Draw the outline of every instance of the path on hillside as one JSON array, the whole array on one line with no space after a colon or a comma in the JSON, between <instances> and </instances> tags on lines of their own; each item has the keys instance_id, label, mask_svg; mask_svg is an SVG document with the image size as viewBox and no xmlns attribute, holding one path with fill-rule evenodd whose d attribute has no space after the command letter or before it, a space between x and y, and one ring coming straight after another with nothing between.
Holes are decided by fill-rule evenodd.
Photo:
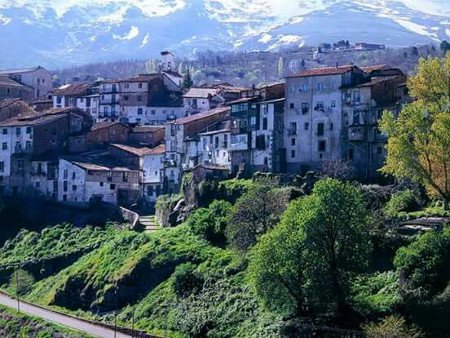
<instances>
[{"instance_id":1,"label":"path on hillside","mask_svg":"<svg viewBox=\"0 0 450 338\"><path fill-rule=\"evenodd\" d=\"M114 338L112 337L123 338L130 338L132 336L118 332L114 335L114 330L107 328L95 325L86 321L55 312L20 301L20 311L23 313L56 323L60 325L84 332L90 335L97 337ZM17 300L2 293L0 293L0 304L17 310Z\"/></svg>"},{"instance_id":2,"label":"path on hillside","mask_svg":"<svg viewBox=\"0 0 450 338\"><path fill-rule=\"evenodd\" d=\"M157 223L156 219L154 215L151 215L147 216L140 216L139 219L139 223L144 227L146 231L156 231L161 230L161 228Z\"/></svg>"}]
</instances>

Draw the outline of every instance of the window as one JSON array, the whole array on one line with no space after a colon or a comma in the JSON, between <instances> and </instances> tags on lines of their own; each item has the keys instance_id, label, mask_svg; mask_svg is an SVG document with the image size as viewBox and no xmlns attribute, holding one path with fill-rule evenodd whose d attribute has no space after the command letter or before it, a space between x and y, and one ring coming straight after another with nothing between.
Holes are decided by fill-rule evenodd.
<instances>
[{"instance_id":1,"label":"window","mask_svg":"<svg viewBox=\"0 0 450 338\"><path fill-rule=\"evenodd\" d=\"M138 85L138 89L139 87L141 89L143 86L142 82L141 84L140 82Z\"/></svg>"},{"instance_id":2,"label":"window","mask_svg":"<svg viewBox=\"0 0 450 338\"><path fill-rule=\"evenodd\" d=\"M115 184L110 184L110 190L115 190L115 186L116 188Z\"/></svg>"},{"instance_id":3,"label":"window","mask_svg":"<svg viewBox=\"0 0 450 338\"><path fill-rule=\"evenodd\" d=\"M137 101L140 102L142 101L142 96L140 95L137 96Z\"/></svg>"},{"instance_id":4,"label":"window","mask_svg":"<svg viewBox=\"0 0 450 338\"><path fill-rule=\"evenodd\" d=\"M128 172L123 172L122 177L122 181L124 182L128 182L128 176L129 176Z\"/></svg>"},{"instance_id":5,"label":"window","mask_svg":"<svg viewBox=\"0 0 450 338\"><path fill-rule=\"evenodd\" d=\"M317 126L317 135L319 136L323 136L324 134L324 123L318 123Z\"/></svg>"},{"instance_id":6,"label":"window","mask_svg":"<svg viewBox=\"0 0 450 338\"><path fill-rule=\"evenodd\" d=\"M223 144L224 148L227 148L228 146L228 135L226 134L224 135Z\"/></svg>"},{"instance_id":7,"label":"window","mask_svg":"<svg viewBox=\"0 0 450 338\"><path fill-rule=\"evenodd\" d=\"M308 89L308 84L305 83L301 85L300 91L307 91Z\"/></svg>"},{"instance_id":8,"label":"window","mask_svg":"<svg viewBox=\"0 0 450 338\"><path fill-rule=\"evenodd\" d=\"M316 111L320 111L324 112L325 108L324 110L324 105L323 101L318 101L316 104L315 109Z\"/></svg>"},{"instance_id":9,"label":"window","mask_svg":"<svg viewBox=\"0 0 450 338\"><path fill-rule=\"evenodd\" d=\"M264 157L264 166L268 166L268 158L266 157Z\"/></svg>"},{"instance_id":10,"label":"window","mask_svg":"<svg viewBox=\"0 0 450 338\"><path fill-rule=\"evenodd\" d=\"M68 178L68 171L69 170L65 169L63 171L63 178L66 179Z\"/></svg>"},{"instance_id":11,"label":"window","mask_svg":"<svg viewBox=\"0 0 450 338\"><path fill-rule=\"evenodd\" d=\"M31 141L27 140L26 143L26 149L29 150L31 149Z\"/></svg>"},{"instance_id":12,"label":"window","mask_svg":"<svg viewBox=\"0 0 450 338\"><path fill-rule=\"evenodd\" d=\"M16 129L16 134L17 136L21 134L21 129L22 128L18 127Z\"/></svg>"},{"instance_id":13,"label":"window","mask_svg":"<svg viewBox=\"0 0 450 338\"><path fill-rule=\"evenodd\" d=\"M67 192L68 188L68 183L69 182L65 181L63 183L63 191L66 192Z\"/></svg>"},{"instance_id":14,"label":"window","mask_svg":"<svg viewBox=\"0 0 450 338\"><path fill-rule=\"evenodd\" d=\"M263 122L262 124L262 128L263 130L267 130L268 128L268 120L265 116L262 121Z\"/></svg>"},{"instance_id":15,"label":"window","mask_svg":"<svg viewBox=\"0 0 450 338\"><path fill-rule=\"evenodd\" d=\"M297 123L295 122L291 122L289 126L288 134L291 135L296 135L297 133Z\"/></svg>"},{"instance_id":16,"label":"window","mask_svg":"<svg viewBox=\"0 0 450 338\"><path fill-rule=\"evenodd\" d=\"M138 108L137 113L138 115L142 115L143 113L143 109L142 108Z\"/></svg>"},{"instance_id":17,"label":"window","mask_svg":"<svg viewBox=\"0 0 450 338\"><path fill-rule=\"evenodd\" d=\"M31 134L31 127L26 127L26 134Z\"/></svg>"},{"instance_id":18,"label":"window","mask_svg":"<svg viewBox=\"0 0 450 338\"><path fill-rule=\"evenodd\" d=\"M214 140L216 150L219 146L219 138L217 135Z\"/></svg>"},{"instance_id":19,"label":"window","mask_svg":"<svg viewBox=\"0 0 450 338\"><path fill-rule=\"evenodd\" d=\"M7 148L7 142L3 142L2 145L2 150L7 150L8 146Z\"/></svg>"},{"instance_id":20,"label":"window","mask_svg":"<svg viewBox=\"0 0 450 338\"><path fill-rule=\"evenodd\" d=\"M354 111L353 114L353 124L357 125L360 124L360 115L359 111Z\"/></svg>"},{"instance_id":21,"label":"window","mask_svg":"<svg viewBox=\"0 0 450 338\"><path fill-rule=\"evenodd\" d=\"M99 182L99 186L102 187L104 186L104 182Z\"/></svg>"},{"instance_id":22,"label":"window","mask_svg":"<svg viewBox=\"0 0 450 338\"><path fill-rule=\"evenodd\" d=\"M331 108L335 108L336 106L336 102L337 101L333 100L331 102Z\"/></svg>"},{"instance_id":23,"label":"window","mask_svg":"<svg viewBox=\"0 0 450 338\"><path fill-rule=\"evenodd\" d=\"M353 91L353 99L354 103L359 103L361 102L360 91Z\"/></svg>"},{"instance_id":24,"label":"window","mask_svg":"<svg viewBox=\"0 0 450 338\"><path fill-rule=\"evenodd\" d=\"M307 102L302 102L301 106L302 108L302 114L305 114L309 112L309 103Z\"/></svg>"},{"instance_id":25,"label":"window","mask_svg":"<svg viewBox=\"0 0 450 338\"><path fill-rule=\"evenodd\" d=\"M151 112L152 115L155 115L156 114L156 110L152 109Z\"/></svg>"},{"instance_id":26,"label":"window","mask_svg":"<svg viewBox=\"0 0 450 338\"><path fill-rule=\"evenodd\" d=\"M66 202L67 200L67 195L64 194L63 197L63 201Z\"/></svg>"},{"instance_id":27,"label":"window","mask_svg":"<svg viewBox=\"0 0 450 338\"><path fill-rule=\"evenodd\" d=\"M124 101L128 101L129 100L129 96L128 95L124 95L123 99L124 97Z\"/></svg>"},{"instance_id":28,"label":"window","mask_svg":"<svg viewBox=\"0 0 450 338\"><path fill-rule=\"evenodd\" d=\"M291 138L291 146L295 146L296 144L296 139L295 138Z\"/></svg>"},{"instance_id":29,"label":"window","mask_svg":"<svg viewBox=\"0 0 450 338\"><path fill-rule=\"evenodd\" d=\"M7 135L8 133L8 129L4 128L2 132L4 134L2 135Z\"/></svg>"},{"instance_id":30,"label":"window","mask_svg":"<svg viewBox=\"0 0 450 338\"><path fill-rule=\"evenodd\" d=\"M72 180L75 180L76 176L76 174L74 171L72 174Z\"/></svg>"},{"instance_id":31,"label":"window","mask_svg":"<svg viewBox=\"0 0 450 338\"><path fill-rule=\"evenodd\" d=\"M294 109L295 106L294 103L290 103L290 109Z\"/></svg>"},{"instance_id":32,"label":"window","mask_svg":"<svg viewBox=\"0 0 450 338\"><path fill-rule=\"evenodd\" d=\"M326 150L326 141L322 140L318 142L318 151L321 152L325 152Z\"/></svg>"},{"instance_id":33,"label":"window","mask_svg":"<svg viewBox=\"0 0 450 338\"><path fill-rule=\"evenodd\" d=\"M295 158L296 157L296 153L295 150L291 150L291 158Z\"/></svg>"},{"instance_id":34,"label":"window","mask_svg":"<svg viewBox=\"0 0 450 338\"><path fill-rule=\"evenodd\" d=\"M334 124L332 123L330 123L329 128L331 132L334 128Z\"/></svg>"},{"instance_id":35,"label":"window","mask_svg":"<svg viewBox=\"0 0 450 338\"><path fill-rule=\"evenodd\" d=\"M324 91L325 87L325 84L323 83L318 83L317 86L317 91Z\"/></svg>"},{"instance_id":36,"label":"window","mask_svg":"<svg viewBox=\"0 0 450 338\"><path fill-rule=\"evenodd\" d=\"M62 97L61 96L57 96L57 101L56 99L57 103L57 104L61 104L62 102Z\"/></svg>"},{"instance_id":37,"label":"window","mask_svg":"<svg viewBox=\"0 0 450 338\"><path fill-rule=\"evenodd\" d=\"M72 185L72 191L76 191L77 189L77 185Z\"/></svg>"},{"instance_id":38,"label":"window","mask_svg":"<svg viewBox=\"0 0 450 338\"><path fill-rule=\"evenodd\" d=\"M309 124L310 123L306 122L304 124L304 130L309 130Z\"/></svg>"},{"instance_id":39,"label":"window","mask_svg":"<svg viewBox=\"0 0 450 338\"><path fill-rule=\"evenodd\" d=\"M4 163L2 160L0 163L0 172L4 172Z\"/></svg>"}]
</instances>

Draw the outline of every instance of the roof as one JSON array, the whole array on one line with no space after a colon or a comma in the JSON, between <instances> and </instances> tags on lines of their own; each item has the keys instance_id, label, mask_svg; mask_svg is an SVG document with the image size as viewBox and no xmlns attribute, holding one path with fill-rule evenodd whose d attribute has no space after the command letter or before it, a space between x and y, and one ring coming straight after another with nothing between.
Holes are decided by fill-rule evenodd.
<instances>
[{"instance_id":1,"label":"roof","mask_svg":"<svg viewBox=\"0 0 450 338\"><path fill-rule=\"evenodd\" d=\"M30 89L28 90L32 90L33 89L20 83L8 77L4 76L0 76L0 86L1 86L20 87Z\"/></svg>"},{"instance_id":2,"label":"roof","mask_svg":"<svg viewBox=\"0 0 450 338\"><path fill-rule=\"evenodd\" d=\"M44 115L40 114L38 115L34 115L22 117L14 117L9 119L2 122L0 122L0 127L4 127L25 126L34 126L43 124L55 121L61 119L65 118L65 116L63 115Z\"/></svg>"},{"instance_id":3,"label":"roof","mask_svg":"<svg viewBox=\"0 0 450 338\"><path fill-rule=\"evenodd\" d=\"M147 155L152 153L152 149L148 147L138 147L121 144L110 144L110 146L126 152L132 154L132 155L141 156Z\"/></svg>"},{"instance_id":4,"label":"roof","mask_svg":"<svg viewBox=\"0 0 450 338\"><path fill-rule=\"evenodd\" d=\"M65 160L85 170L94 171L118 171L123 172L132 171L136 171L125 166L116 159L104 153L99 154L87 153L76 156L72 156L62 157L61 159Z\"/></svg>"},{"instance_id":5,"label":"roof","mask_svg":"<svg viewBox=\"0 0 450 338\"><path fill-rule=\"evenodd\" d=\"M362 70L367 73L374 71L384 70L391 69L391 67L385 64L380 64L378 65L374 65L363 67L361 67Z\"/></svg>"},{"instance_id":6,"label":"roof","mask_svg":"<svg viewBox=\"0 0 450 338\"><path fill-rule=\"evenodd\" d=\"M79 95L83 96L83 95L87 94L87 90L92 86L88 83L82 83L78 84L68 84L64 85L53 91L53 95L62 96L74 96Z\"/></svg>"},{"instance_id":7,"label":"roof","mask_svg":"<svg viewBox=\"0 0 450 338\"><path fill-rule=\"evenodd\" d=\"M6 99L0 100L0 121L3 121L19 115L23 116L28 115L35 114L35 111L25 102L20 99L15 98L13 99Z\"/></svg>"},{"instance_id":8,"label":"roof","mask_svg":"<svg viewBox=\"0 0 450 338\"><path fill-rule=\"evenodd\" d=\"M158 130L165 129L165 126L163 125L138 125L140 126L135 126L132 130L133 133L148 133L158 131Z\"/></svg>"},{"instance_id":9,"label":"roof","mask_svg":"<svg viewBox=\"0 0 450 338\"><path fill-rule=\"evenodd\" d=\"M210 131L198 134L201 136L206 136L213 135L217 134L230 132L230 128L228 126L228 128L217 130Z\"/></svg>"},{"instance_id":10,"label":"roof","mask_svg":"<svg viewBox=\"0 0 450 338\"><path fill-rule=\"evenodd\" d=\"M205 112L203 112L178 119L168 122L168 124L184 124L203 119L212 116L230 111L230 107L221 107Z\"/></svg>"},{"instance_id":11,"label":"roof","mask_svg":"<svg viewBox=\"0 0 450 338\"><path fill-rule=\"evenodd\" d=\"M243 103L249 102L258 99L255 97L244 97L246 98L242 98L232 101L231 101L226 104L230 105L234 104Z\"/></svg>"},{"instance_id":12,"label":"roof","mask_svg":"<svg viewBox=\"0 0 450 338\"><path fill-rule=\"evenodd\" d=\"M371 87L381 83L391 81L396 79L400 79L404 80L404 77L402 76L396 75L398 76L396 76L376 77L372 78L370 82L365 83L355 86L359 88L364 87Z\"/></svg>"},{"instance_id":13,"label":"roof","mask_svg":"<svg viewBox=\"0 0 450 338\"><path fill-rule=\"evenodd\" d=\"M148 82L153 81L162 77L162 74L154 73L152 74L139 74L138 76L131 78L124 79L119 82L123 82L121 83L129 82Z\"/></svg>"},{"instance_id":14,"label":"roof","mask_svg":"<svg viewBox=\"0 0 450 338\"><path fill-rule=\"evenodd\" d=\"M0 71L0 75L7 75L14 74L27 73L39 70L40 69L44 69L43 67L39 66L36 67L28 68L17 69L1 70Z\"/></svg>"},{"instance_id":15,"label":"roof","mask_svg":"<svg viewBox=\"0 0 450 338\"><path fill-rule=\"evenodd\" d=\"M119 122L102 122L100 123L95 124L91 127L90 131L94 131L102 129L111 127L117 125L119 125L125 128L129 128L127 126Z\"/></svg>"},{"instance_id":16,"label":"roof","mask_svg":"<svg viewBox=\"0 0 450 338\"><path fill-rule=\"evenodd\" d=\"M351 71L355 69L358 69L358 67L351 65L347 65L343 66L333 67L318 68L306 70L296 74L288 76L289 77L304 77L317 76L336 75L340 75Z\"/></svg>"},{"instance_id":17,"label":"roof","mask_svg":"<svg viewBox=\"0 0 450 338\"><path fill-rule=\"evenodd\" d=\"M162 73L169 75L171 75L177 77L183 78L183 74L182 76L180 73L172 71L162 71Z\"/></svg>"},{"instance_id":18,"label":"roof","mask_svg":"<svg viewBox=\"0 0 450 338\"><path fill-rule=\"evenodd\" d=\"M150 155L160 155L165 153L166 149L164 144L160 144L162 145L159 145L151 149Z\"/></svg>"},{"instance_id":19,"label":"roof","mask_svg":"<svg viewBox=\"0 0 450 338\"><path fill-rule=\"evenodd\" d=\"M220 90L221 89L215 88L201 87L191 87L187 93L183 95L183 97L188 98L204 98L206 99L212 96L219 94Z\"/></svg>"}]
</instances>

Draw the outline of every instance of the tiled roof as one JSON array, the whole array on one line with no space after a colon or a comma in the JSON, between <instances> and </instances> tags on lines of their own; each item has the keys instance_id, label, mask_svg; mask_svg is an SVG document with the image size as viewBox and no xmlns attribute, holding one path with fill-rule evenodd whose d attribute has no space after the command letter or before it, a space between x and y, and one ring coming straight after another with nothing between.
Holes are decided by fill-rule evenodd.
<instances>
[{"instance_id":1,"label":"tiled roof","mask_svg":"<svg viewBox=\"0 0 450 338\"><path fill-rule=\"evenodd\" d=\"M230 107L221 107L209 111L196 114L168 122L168 123L175 124L184 124L203 119L217 114L221 114L230 111Z\"/></svg>"},{"instance_id":2,"label":"tiled roof","mask_svg":"<svg viewBox=\"0 0 450 338\"><path fill-rule=\"evenodd\" d=\"M88 83L83 83L79 84L68 84L64 85L53 91L53 95L62 96L75 96L79 95L82 96L86 94L87 94L87 90L92 86Z\"/></svg>"},{"instance_id":3,"label":"tiled roof","mask_svg":"<svg viewBox=\"0 0 450 338\"><path fill-rule=\"evenodd\" d=\"M381 64L377 65L373 65L364 67L361 67L362 70L367 73L374 71L384 70L389 69L391 69L391 67L385 64Z\"/></svg>"},{"instance_id":4,"label":"tiled roof","mask_svg":"<svg viewBox=\"0 0 450 338\"><path fill-rule=\"evenodd\" d=\"M306 70L296 74L287 77L304 77L317 76L336 75L340 75L358 68L358 67L350 65L344 65L346 66L330 67L322 68L318 68Z\"/></svg>"},{"instance_id":5,"label":"tiled roof","mask_svg":"<svg viewBox=\"0 0 450 338\"><path fill-rule=\"evenodd\" d=\"M162 74L156 74L158 73L154 74L139 74L138 76L131 78L124 79L119 82L125 83L128 82L147 82L154 81L154 80L162 78Z\"/></svg>"},{"instance_id":6,"label":"tiled roof","mask_svg":"<svg viewBox=\"0 0 450 338\"><path fill-rule=\"evenodd\" d=\"M4 127L25 126L31 126L43 124L55 121L59 119L65 118L65 116L63 115L45 115L39 114L41 115L36 115L21 117L16 117L0 122L0 127Z\"/></svg>"},{"instance_id":7,"label":"tiled roof","mask_svg":"<svg viewBox=\"0 0 450 338\"><path fill-rule=\"evenodd\" d=\"M119 122L102 122L100 123L95 124L91 127L90 131L96 131L104 128L108 128L117 125L123 126L125 128L129 128L123 124Z\"/></svg>"},{"instance_id":8,"label":"tiled roof","mask_svg":"<svg viewBox=\"0 0 450 338\"><path fill-rule=\"evenodd\" d=\"M38 67L26 68L18 69L0 70L0 75L6 75L15 74L32 72L43 68L39 66Z\"/></svg>"},{"instance_id":9,"label":"tiled roof","mask_svg":"<svg viewBox=\"0 0 450 338\"><path fill-rule=\"evenodd\" d=\"M147 155L152 153L152 149L148 147L137 147L121 144L110 144L110 146L111 146L126 152L137 156L142 156Z\"/></svg>"},{"instance_id":10,"label":"tiled roof","mask_svg":"<svg viewBox=\"0 0 450 338\"><path fill-rule=\"evenodd\" d=\"M183 97L188 98L203 98L207 99L211 96L217 95L220 91L220 89L216 88L207 88L191 87L187 93L183 95Z\"/></svg>"},{"instance_id":11,"label":"tiled roof","mask_svg":"<svg viewBox=\"0 0 450 338\"><path fill-rule=\"evenodd\" d=\"M396 79L404 81L404 76L387 76L385 77L378 77L372 78L370 82L364 83L357 86L358 87L369 87L385 82L391 81Z\"/></svg>"},{"instance_id":12,"label":"tiled roof","mask_svg":"<svg viewBox=\"0 0 450 338\"><path fill-rule=\"evenodd\" d=\"M163 129L165 129L165 126L163 125L138 125L140 126L135 126L132 130L133 133L145 133L154 132Z\"/></svg>"},{"instance_id":13,"label":"tiled roof","mask_svg":"<svg viewBox=\"0 0 450 338\"><path fill-rule=\"evenodd\" d=\"M32 90L31 88L20 83L8 77L4 76L0 76L0 86L3 85L3 86L18 87L27 88L31 90Z\"/></svg>"},{"instance_id":14,"label":"tiled roof","mask_svg":"<svg viewBox=\"0 0 450 338\"><path fill-rule=\"evenodd\" d=\"M85 170L98 171L117 171L121 172L136 171L127 167L114 158L108 155L103 154L99 155L91 155L91 153L87 154L82 154L78 156L70 156L61 158Z\"/></svg>"},{"instance_id":15,"label":"tiled roof","mask_svg":"<svg viewBox=\"0 0 450 338\"><path fill-rule=\"evenodd\" d=\"M153 155L160 155L165 153L166 149L164 144L162 144L157 146L153 148L152 147L150 154Z\"/></svg>"}]
</instances>

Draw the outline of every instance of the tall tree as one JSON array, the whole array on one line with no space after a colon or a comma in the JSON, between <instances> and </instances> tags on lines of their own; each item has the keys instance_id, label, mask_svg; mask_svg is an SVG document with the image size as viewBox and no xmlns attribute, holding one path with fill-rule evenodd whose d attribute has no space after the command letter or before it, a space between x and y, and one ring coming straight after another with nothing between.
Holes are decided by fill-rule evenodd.
<instances>
[{"instance_id":1,"label":"tall tree","mask_svg":"<svg viewBox=\"0 0 450 338\"><path fill-rule=\"evenodd\" d=\"M382 131L388 135L388 142L387 146L388 156L382 171L398 178L410 178L426 187L431 196L439 198L443 201L444 209L448 211L450 196L450 53L443 61L436 58L420 59L417 74L408 80L408 88L416 101L404 107L396 120L393 112L385 112L380 125Z\"/></svg>"},{"instance_id":2,"label":"tall tree","mask_svg":"<svg viewBox=\"0 0 450 338\"><path fill-rule=\"evenodd\" d=\"M366 228L368 218L362 195L359 189L348 183L344 183L334 179L328 179L317 182L311 195L291 203L280 224L260 240L251 252L249 271L252 284L265 303L284 312L295 309L297 314L319 307L331 307L341 314L346 313L348 306L349 285L352 274L361 271L366 267L370 250L370 245Z\"/></svg>"},{"instance_id":3,"label":"tall tree","mask_svg":"<svg viewBox=\"0 0 450 338\"><path fill-rule=\"evenodd\" d=\"M184 77L183 86L184 89L188 89L192 87L193 85L193 81L191 75L191 71L189 66L187 66L186 71L186 73Z\"/></svg>"}]
</instances>

